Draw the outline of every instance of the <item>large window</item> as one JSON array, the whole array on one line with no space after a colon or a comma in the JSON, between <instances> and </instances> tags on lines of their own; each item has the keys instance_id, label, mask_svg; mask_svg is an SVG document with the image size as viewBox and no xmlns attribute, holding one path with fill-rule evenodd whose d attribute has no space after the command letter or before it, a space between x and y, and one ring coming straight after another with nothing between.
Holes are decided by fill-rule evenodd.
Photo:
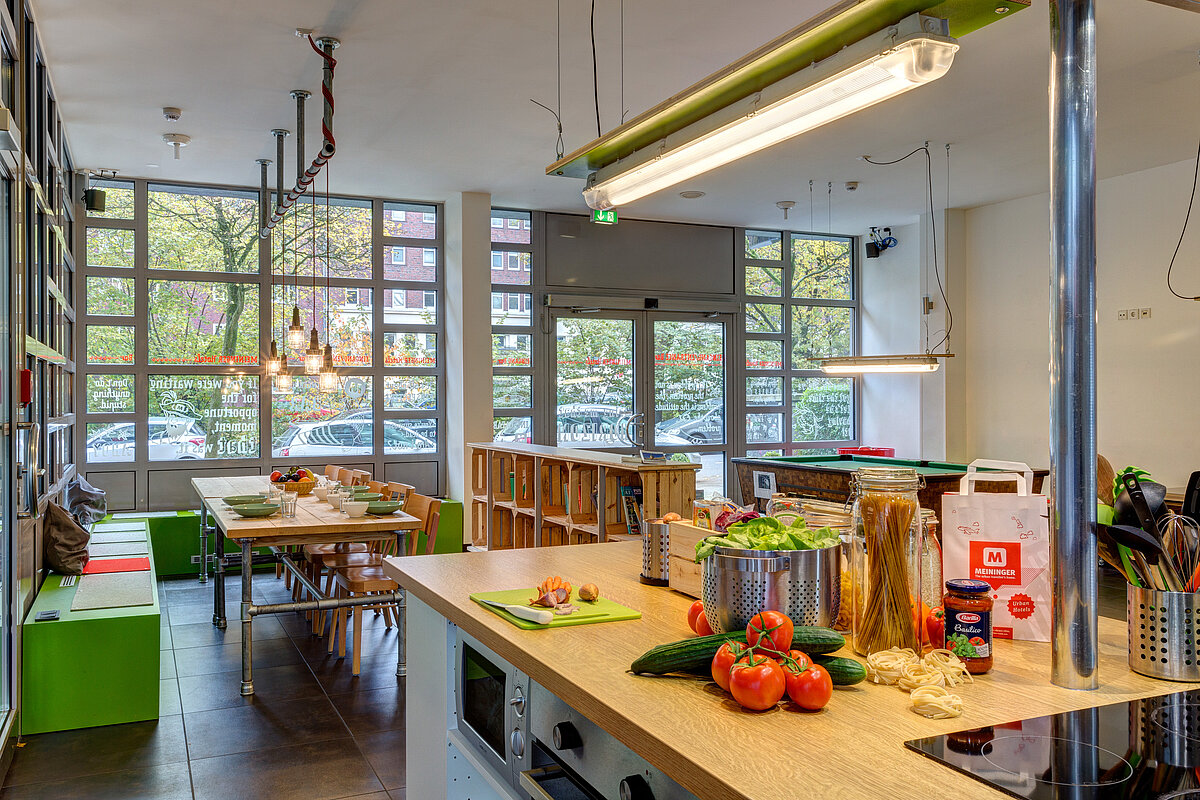
<instances>
[{"instance_id":1,"label":"large window","mask_svg":"<svg viewBox=\"0 0 1200 800\"><path fill-rule=\"evenodd\" d=\"M533 395L535 321L537 317L533 310L532 279L533 240L532 216L529 212L492 209L491 216L491 300L494 436L497 440L532 442L534 413Z\"/></svg>"},{"instance_id":2,"label":"large window","mask_svg":"<svg viewBox=\"0 0 1200 800\"><path fill-rule=\"evenodd\" d=\"M830 378L821 372L815 358L854 354L858 309L854 239L849 237L770 231L745 230L744 235L743 285L745 297L745 439L749 454L811 454L856 442L856 384L853 378Z\"/></svg>"},{"instance_id":3,"label":"large window","mask_svg":"<svg viewBox=\"0 0 1200 800\"><path fill-rule=\"evenodd\" d=\"M302 464L319 469L331 461L368 467L379 478L415 482L430 493L444 490L442 378L442 237L440 206L364 199L306 197L268 239L260 239L257 192L138 181L105 181L107 208L103 215L91 215L80 237L85 251L83 316L77 327L85 393L80 437L89 475L103 487L108 473L143 487L155 482L144 474L186 460L258 473L279 465ZM285 332L298 310L306 344L314 327L321 344L330 343L340 382L336 392L321 392L316 377L303 374L303 348L287 348ZM267 376L260 361L272 337L286 350L294 384L285 391ZM136 507L155 506L139 490Z\"/></svg>"}]
</instances>

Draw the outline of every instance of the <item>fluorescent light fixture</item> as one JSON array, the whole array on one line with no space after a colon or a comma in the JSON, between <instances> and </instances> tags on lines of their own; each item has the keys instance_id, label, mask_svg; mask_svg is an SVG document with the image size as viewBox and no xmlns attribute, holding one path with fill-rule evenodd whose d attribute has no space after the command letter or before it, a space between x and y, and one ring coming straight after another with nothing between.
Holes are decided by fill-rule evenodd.
<instances>
[{"instance_id":1,"label":"fluorescent light fixture","mask_svg":"<svg viewBox=\"0 0 1200 800\"><path fill-rule=\"evenodd\" d=\"M836 357L817 359L823 372L829 375L849 375L879 373L929 373L936 372L940 365L937 359L950 356L944 355L920 354L922 355L903 355Z\"/></svg>"},{"instance_id":2,"label":"fluorescent light fixture","mask_svg":"<svg viewBox=\"0 0 1200 800\"><path fill-rule=\"evenodd\" d=\"M940 78L949 70L959 44L947 35L946 21L914 14L898 24L847 47L840 52L767 87L756 94L725 107L667 137L591 174L583 197L592 209L604 210L619 207Z\"/></svg>"}]
</instances>

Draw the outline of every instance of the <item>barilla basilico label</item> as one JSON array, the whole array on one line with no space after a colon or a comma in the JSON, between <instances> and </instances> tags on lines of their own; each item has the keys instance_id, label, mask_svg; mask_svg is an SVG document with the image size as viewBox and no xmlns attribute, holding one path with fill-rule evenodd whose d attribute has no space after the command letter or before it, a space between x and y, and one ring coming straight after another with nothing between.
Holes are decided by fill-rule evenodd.
<instances>
[{"instance_id":1,"label":"barilla basilico label","mask_svg":"<svg viewBox=\"0 0 1200 800\"><path fill-rule=\"evenodd\" d=\"M950 649L961 658L987 658L990 654L992 635L992 625L991 612L957 611L946 607L945 612L945 631L946 649Z\"/></svg>"}]
</instances>

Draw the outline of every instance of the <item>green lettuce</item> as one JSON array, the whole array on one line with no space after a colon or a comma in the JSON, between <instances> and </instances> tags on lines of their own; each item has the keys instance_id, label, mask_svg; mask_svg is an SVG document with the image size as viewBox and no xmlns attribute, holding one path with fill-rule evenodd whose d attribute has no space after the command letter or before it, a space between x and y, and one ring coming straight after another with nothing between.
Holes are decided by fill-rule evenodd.
<instances>
[{"instance_id":1,"label":"green lettuce","mask_svg":"<svg viewBox=\"0 0 1200 800\"><path fill-rule=\"evenodd\" d=\"M717 547L751 550L801 550L820 549L837 545L840 540L836 532L828 527L809 529L804 519L799 518L790 526L784 525L780 520L770 517L760 517L730 526L726 532L708 537L697 543L695 560L699 562L711 555Z\"/></svg>"}]
</instances>

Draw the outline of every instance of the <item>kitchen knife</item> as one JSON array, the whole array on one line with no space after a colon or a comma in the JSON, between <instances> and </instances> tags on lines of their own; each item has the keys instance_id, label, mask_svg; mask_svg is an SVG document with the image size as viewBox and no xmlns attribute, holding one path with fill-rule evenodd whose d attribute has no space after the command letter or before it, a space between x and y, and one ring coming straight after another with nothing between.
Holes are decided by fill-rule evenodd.
<instances>
[{"instance_id":1,"label":"kitchen knife","mask_svg":"<svg viewBox=\"0 0 1200 800\"><path fill-rule=\"evenodd\" d=\"M554 615L551 610L537 609L527 606L515 604L506 604L498 601L483 599L479 599L478 602L504 610L517 617L539 624L547 624L553 620Z\"/></svg>"}]
</instances>

